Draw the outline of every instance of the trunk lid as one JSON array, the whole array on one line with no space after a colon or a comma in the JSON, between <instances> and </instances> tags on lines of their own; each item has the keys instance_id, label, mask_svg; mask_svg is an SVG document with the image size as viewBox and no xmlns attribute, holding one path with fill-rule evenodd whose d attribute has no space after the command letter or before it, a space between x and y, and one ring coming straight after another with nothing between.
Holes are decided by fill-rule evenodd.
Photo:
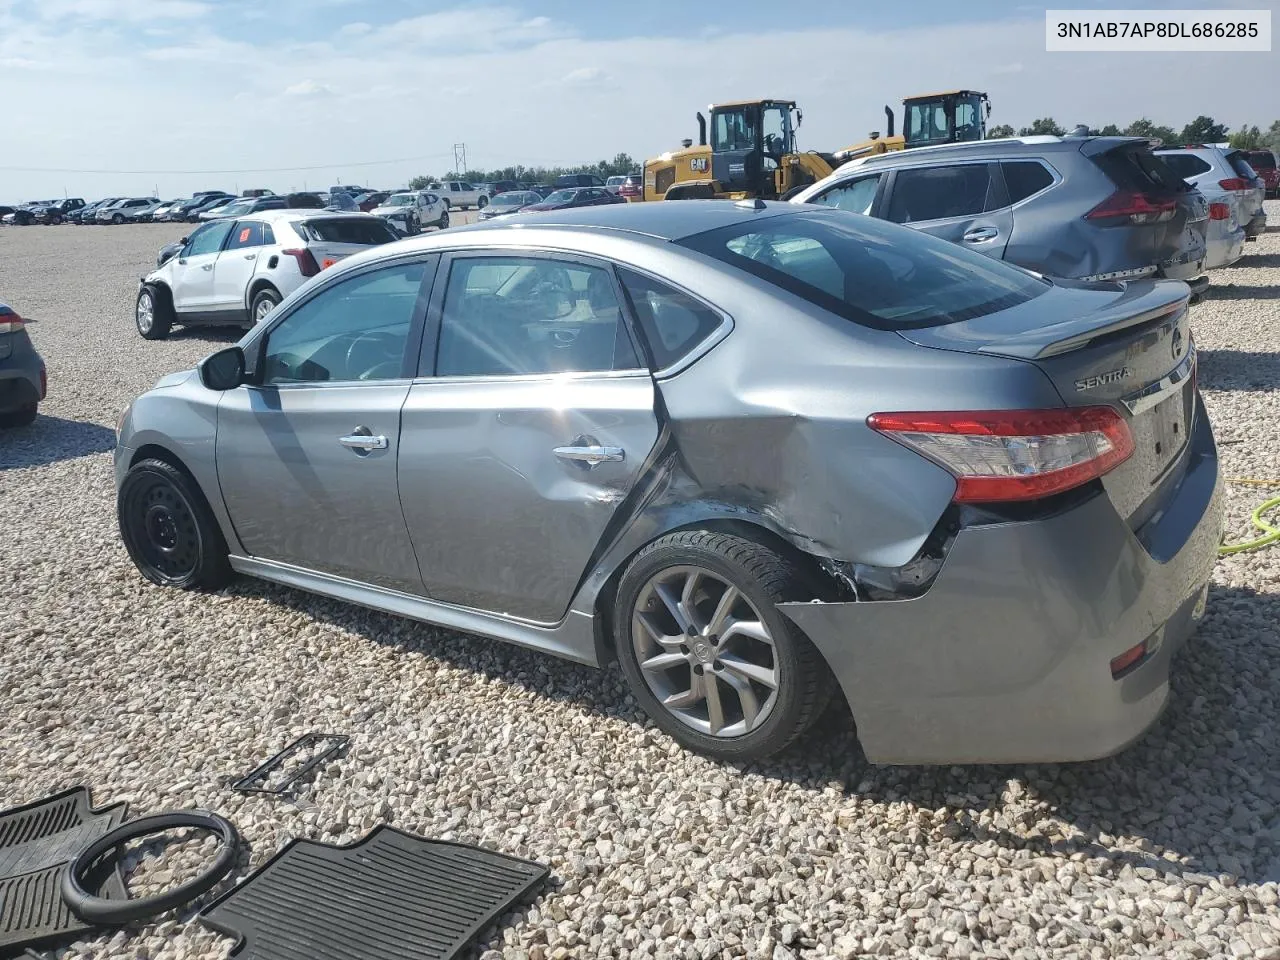
<instances>
[{"instance_id":1,"label":"trunk lid","mask_svg":"<svg viewBox=\"0 0 1280 960\"><path fill-rule=\"evenodd\" d=\"M363 215L348 217L318 217L299 222L295 226L322 269L332 265L344 258L366 250L371 246L378 245L400 239L383 219Z\"/></svg>"},{"instance_id":2,"label":"trunk lid","mask_svg":"<svg viewBox=\"0 0 1280 960\"><path fill-rule=\"evenodd\" d=\"M1194 353L1188 316L1189 288L1176 281L1133 281L1108 284L1087 284L1058 280L1050 294L997 313L946 325L898 331L900 336L921 346L1014 358L1035 364L1052 381L1066 406L1110 405L1126 419L1135 441L1134 456L1103 477L1102 483L1119 511L1135 528L1154 511L1159 490L1179 475L1194 410ZM1046 315L1064 318L1046 322Z\"/></svg>"}]
</instances>

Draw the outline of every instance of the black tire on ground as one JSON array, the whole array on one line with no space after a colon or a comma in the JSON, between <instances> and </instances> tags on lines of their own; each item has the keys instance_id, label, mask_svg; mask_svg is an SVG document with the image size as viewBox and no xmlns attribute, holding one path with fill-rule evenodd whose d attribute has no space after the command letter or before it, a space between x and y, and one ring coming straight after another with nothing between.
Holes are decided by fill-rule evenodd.
<instances>
[{"instance_id":1,"label":"black tire on ground","mask_svg":"<svg viewBox=\"0 0 1280 960\"><path fill-rule=\"evenodd\" d=\"M115 225L120 225L124 224L125 220L124 216L119 213L113 215L111 222Z\"/></svg>"},{"instance_id":2,"label":"black tire on ground","mask_svg":"<svg viewBox=\"0 0 1280 960\"><path fill-rule=\"evenodd\" d=\"M417 236L421 231L421 225L417 215L411 215L406 224L406 236Z\"/></svg>"},{"instance_id":3,"label":"black tire on ground","mask_svg":"<svg viewBox=\"0 0 1280 960\"><path fill-rule=\"evenodd\" d=\"M147 284L140 289L135 307L135 325L139 333L144 339L153 340L164 339L170 331L174 318L171 297L165 289Z\"/></svg>"},{"instance_id":4,"label":"black tire on ground","mask_svg":"<svg viewBox=\"0 0 1280 960\"><path fill-rule=\"evenodd\" d=\"M477 204L477 209L482 209L488 204L488 199L483 196L479 196Z\"/></svg>"},{"instance_id":5,"label":"black tire on ground","mask_svg":"<svg viewBox=\"0 0 1280 960\"><path fill-rule=\"evenodd\" d=\"M29 425L36 419L38 404L33 403L27 406L8 412L0 413L0 428L15 428Z\"/></svg>"},{"instance_id":6,"label":"black tire on ground","mask_svg":"<svg viewBox=\"0 0 1280 960\"><path fill-rule=\"evenodd\" d=\"M263 321L276 306L278 306L282 299L279 293L272 287L263 287L253 298L250 307L250 321L253 326Z\"/></svg>"},{"instance_id":7,"label":"black tire on ground","mask_svg":"<svg viewBox=\"0 0 1280 960\"><path fill-rule=\"evenodd\" d=\"M437 221L436 226L440 229L447 229L450 224L450 218L447 206Z\"/></svg>"},{"instance_id":8,"label":"black tire on ground","mask_svg":"<svg viewBox=\"0 0 1280 960\"><path fill-rule=\"evenodd\" d=\"M776 603L812 598L803 585L804 578L791 562L760 543L738 536L707 530L686 530L667 535L647 546L632 560L621 579L614 608L613 627L617 656L633 694L658 726L687 748L729 761L761 759L779 753L808 730L826 709L836 688L835 679L821 655L804 634L777 610ZM659 572L672 567L698 567L738 589L755 608L773 638L774 662L777 673L777 692L773 707L757 728L737 737L714 736L691 728L663 706L648 685L641 670L633 641L633 620L637 602L646 584Z\"/></svg>"},{"instance_id":9,"label":"black tire on ground","mask_svg":"<svg viewBox=\"0 0 1280 960\"><path fill-rule=\"evenodd\" d=\"M146 458L131 467L121 485L117 500L117 515L122 538L130 557L144 577L158 585L187 589L215 590L225 585L232 575L226 543L206 500L196 485L183 471L162 460Z\"/></svg>"}]
</instances>

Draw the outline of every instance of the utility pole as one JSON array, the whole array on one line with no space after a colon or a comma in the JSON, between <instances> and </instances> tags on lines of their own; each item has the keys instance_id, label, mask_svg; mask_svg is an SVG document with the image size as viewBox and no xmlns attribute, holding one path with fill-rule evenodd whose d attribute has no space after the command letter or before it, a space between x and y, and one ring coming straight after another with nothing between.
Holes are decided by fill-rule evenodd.
<instances>
[{"instance_id":1,"label":"utility pole","mask_svg":"<svg viewBox=\"0 0 1280 960\"><path fill-rule=\"evenodd\" d=\"M455 162L455 177L459 177L467 170L466 151L466 143L455 143L453 147Z\"/></svg>"}]
</instances>

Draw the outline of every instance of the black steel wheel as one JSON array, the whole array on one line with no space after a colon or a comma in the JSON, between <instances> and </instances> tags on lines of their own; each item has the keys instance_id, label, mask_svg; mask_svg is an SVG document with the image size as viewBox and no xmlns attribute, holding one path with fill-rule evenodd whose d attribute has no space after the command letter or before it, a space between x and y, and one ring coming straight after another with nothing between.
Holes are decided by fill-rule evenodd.
<instances>
[{"instance_id":1,"label":"black steel wheel","mask_svg":"<svg viewBox=\"0 0 1280 960\"><path fill-rule=\"evenodd\" d=\"M127 473L118 493L117 510L122 538L132 560L145 577L158 585L189 589L217 589L228 581L231 574L225 542L205 499L193 481L181 470L163 460L147 459L135 464Z\"/></svg>"}]
</instances>

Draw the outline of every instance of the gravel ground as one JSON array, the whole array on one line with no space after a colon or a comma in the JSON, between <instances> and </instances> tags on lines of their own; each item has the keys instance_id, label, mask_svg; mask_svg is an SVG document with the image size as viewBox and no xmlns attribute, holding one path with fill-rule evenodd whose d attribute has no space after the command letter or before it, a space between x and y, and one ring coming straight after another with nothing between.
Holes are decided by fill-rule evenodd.
<instances>
[{"instance_id":1,"label":"gravel ground","mask_svg":"<svg viewBox=\"0 0 1280 960\"><path fill-rule=\"evenodd\" d=\"M616 670L600 672L245 579L218 595L170 593L143 582L116 537L110 448L116 415L133 396L231 338L199 331L148 344L133 332L131 313L137 278L179 226L0 229L0 297L39 321L31 330L48 363L51 394L35 426L0 437L0 807L27 801L74 783L92 784L98 801L129 799L134 815L190 805L218 810L240 825L258 865L294 835L347 842L381 822L550 862L553 884L485 937L475 956L516 958L609 957L1247 957L1280 960L1280 548L1220 560L1200 636L1178 660L1170 709L1153 733L1116 759L1081 765L870 769L860 757L846 718L834 712L817 737L774 762L736 770L685 752L644 723ZM1222 271L1194 318L1204 387L1229 475L1280 479L1280 233L1269 233L1234 268ZM354 746L293 803L243 797L226 785L301 733L317 729L351 733ZM224 958L232 945L183 914L71 946L59 958ZM187 859L153 862L141 848L135 896L188 870ZM1267 490L1231 488L1231 536L1247 534L1247 511Z\"/></svg>"}]
</instances>

